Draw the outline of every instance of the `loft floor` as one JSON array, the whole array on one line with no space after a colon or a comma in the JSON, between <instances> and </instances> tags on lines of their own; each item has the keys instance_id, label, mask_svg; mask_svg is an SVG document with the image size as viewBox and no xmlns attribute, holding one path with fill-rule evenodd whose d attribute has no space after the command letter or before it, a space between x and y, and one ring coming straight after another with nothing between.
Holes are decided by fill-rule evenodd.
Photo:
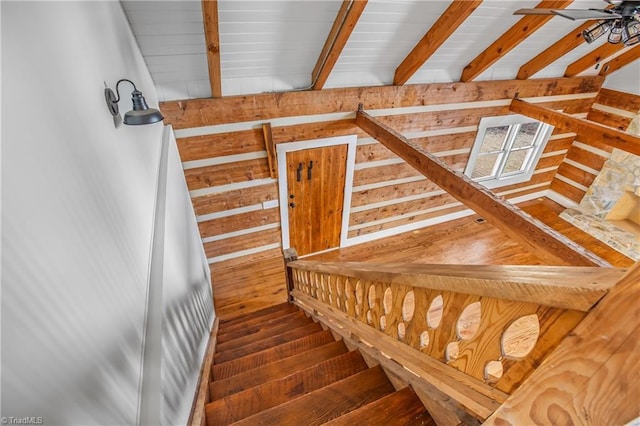
<instances>
[{"instance_id":1,"label":"loft floor","mask_svg":"<svg viewBox=\"0 0 640 426\"><path fill-rule=\"evenodd\" d=\"M442 224L364 244L307 257L310 260L341 261L407 262L414 263L473 264L506 264L535 265L544 263L533 254L525 250L522 246L488 223L477 223L478 216L471 216ZM524 203L519 206L525 211L584 247L590 250L614 266L625 267L633 265L633 260L619 253L603 243L558 217L565 208L549 199L545 198Z\"/></svg>"},{"instance_id":2,"label":"loft floor","mask_svg":"<svg viewBox=\"0 0 640 426\"><path fill-rule=\"evenodd\" d=\"M489 223L476 223L477 215L364 244L307 257L312 260L396 262L462 264L509 264L536 265L544 263ZM254 260L250 263L237 264L227 267L212 264L212 274L216 312L223 319L286 301L286 289L284 283L284 264L281 256ZM627 267L633 265L633 261L558 217L563 207L546 198L531 201L520 205L525 211L596 254L616 267Z\"/></svg>"}]
</instances>

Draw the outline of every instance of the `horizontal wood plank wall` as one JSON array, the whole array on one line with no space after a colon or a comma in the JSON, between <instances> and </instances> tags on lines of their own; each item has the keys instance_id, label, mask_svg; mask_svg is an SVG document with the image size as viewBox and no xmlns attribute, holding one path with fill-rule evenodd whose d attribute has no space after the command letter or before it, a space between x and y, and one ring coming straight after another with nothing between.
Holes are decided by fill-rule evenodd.
<instances>
[{"instance_id":1,"label":"horizontal wood plank wall","mask_svg":"<svg viewBox=\"0 0 640 426\"><path fill-rule=\"evenodd\" d=\"M348 237L352 238L397 227L464 211L467 208L371 137L359 137L356 159L349 232ZM511 114L506 105L469 108L463 103L456 109L384 116L368 110L381 121L397 130L414 143L437 156L455 170L461 171L465 169L476 135L478 125L481 118ZM495 189L498 194L508 199L513 199L549 189L554 176L575 136L556 129L547 145L530 181ZM540 104L578 114L587 113L594 98L580 98L568 100L551 100Z\"/></svg>"},{"instance_id":2,"label":"horizontal wood plank wall","mask_svg":"<svg viewBox=\"0 0 640 426\"><path fill-rule=\"evenodd\" d=\"M604 144L597 144L597 147L590 146L576 139L570 148L551 185L551 189L577 203L581 201L586 192L602 168L605 161L609 158L612 148ZM640 96L602 88L585 119L624 131L629 130L633 119L640 122Z\"/></svg>"},{"instance_id":3,"label":"horizontal wood plank wall","mask_svg":"<svg viewBox=\"0 0 640 426\"><path fill-rule=\"evenodd\" d=\"M172 124L176 130L178 145L205 249L212 272L217 312L221 317L254 310L286 300L282 267L273 266L282 262L281 226L278 207L263 208L264 201L278 200L277 180L270 177L262 124L270 122L274 144L354 134L358 136L349 232L348 236L352 238L462 211L464 207L418 173L355 125L354 116L359 102L364 102L369 111L458 170L464 170L473 143L480 117L509 114L509 102L516 93L530 101L575 114L587 114L603 79L598 76L577 78L376 87L234 97L168 102L161 105L166 124ZM498 193L510 199L547 190L555 172L573 141L573 135L555 132L548 144L531 181L498 189ZM236 281L230 271L240 268L247 270L243 284Z\"/></svg>"}]
</instances>

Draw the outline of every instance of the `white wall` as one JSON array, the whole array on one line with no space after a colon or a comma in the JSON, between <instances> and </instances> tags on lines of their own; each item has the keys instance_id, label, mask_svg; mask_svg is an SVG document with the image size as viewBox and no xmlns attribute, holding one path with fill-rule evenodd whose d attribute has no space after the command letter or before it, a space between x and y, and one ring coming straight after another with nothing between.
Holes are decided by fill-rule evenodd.
<instances>
[{"instance_id":1,"label":"white wall","mask_svg":"<svg viewBox=\"0 0 640 426\"><path fill-rule=\"evenodd\" d=\"M606 77L603 87L614 90L640 95L640 60L636 60Z\"/></svg>"},{"instance_id":2,"label":"white wall","mask_svg":"<svg viewBox=\"0 0 640 426\"><path fill-rule=\"evenodd\" d=\"M167 180L167 205L177 206L178 214L164 213L164 202L157 205L167 220L158 222L167 239L162 251L171 256L184 247L189 248L178 263L160 264L161 276L148 285L152 272L153 241L157 191L173 166L160 164L163 142L163 124L115 128L103 99L104 81L112 88L119 78L132 78L151 106L158 103L153 83L118 2L1 2L2 28L2 188L1 415L6 417L41 416L46 424L134 424L140 420L140 407L144 401L142 370L160 374L160 370L142 366L147 298L155 290L162 304L163 326L168 323L167 310L194 293L210 292L199 254L195 252L197 233L188 221L190 205ZM181 375L182 395L190 405L193 393L194 365L177 372L162 372ZM184 409L163 404L163 418L184 423ZM201 354L208 333L199 326L197 335L183 335ZM203 322L211 323L212 311L209 301L198 302ZM130 109L128 86L122 85L124 100L119 103L122 111ZM195 316L183 306L181 315ZM182 247L171 246L180 240Z\"/></svg>"}]
</instances>

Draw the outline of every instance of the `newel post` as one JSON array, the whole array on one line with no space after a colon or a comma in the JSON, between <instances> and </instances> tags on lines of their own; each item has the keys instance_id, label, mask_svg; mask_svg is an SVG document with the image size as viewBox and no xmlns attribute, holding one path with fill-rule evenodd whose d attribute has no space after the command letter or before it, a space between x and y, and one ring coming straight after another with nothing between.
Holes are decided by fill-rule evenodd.
<instances>
[{"instance_id":1,"label":"newel post","mask_svg":"<svg viewBox=\"0 0 640 426\"><path fill-rule=\"evenodd\" d=\"M294 286L292 268L289 267L288 264L296 260L298 256L295 248L288 248L283 251L284 255L285 267L285 276L287 288L288 300L289 303L293 303L293 298L292 293Z\"/></svg>"}]
</instances>

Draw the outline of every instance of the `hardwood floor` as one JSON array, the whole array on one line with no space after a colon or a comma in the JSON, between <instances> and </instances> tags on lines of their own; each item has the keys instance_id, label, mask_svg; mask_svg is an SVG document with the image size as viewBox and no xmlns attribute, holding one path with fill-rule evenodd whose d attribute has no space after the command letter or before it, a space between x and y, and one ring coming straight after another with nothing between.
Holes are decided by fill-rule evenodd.
<instances>
[{"instance_id":1,"label":"hardwood floor","mask_svg":"<svg viewBox=\"0 0 640 426\"><path fill-rule=\"evenodd\" d=\"M544 264L541 260L493 226L487 223L476 223L477 215L364 244L307 257L311 260L340 261L400 262L446 264L508 264L533 265ZM565 208L549 199L545 198L530 201L519 206L525 211L617 267L628 267L635 262L558 217Z\"/></svg>"},{"instance_id":2,"label":"hardwood floor","mask_svg":"<svg viewBox=\"0 0 640 426\"><path fill-rule=\"evenodd\" d=\"M312 260L339 261L396 262L447 264L516 264L531 265L544 264L536 256L526 251L522 246L488 223L477 223L478 216L472 216L371 242L312 256L305 258Z\"/></svg>"},{"instance_id":3,"label":"hardwood floor","mask_svg":"<svg viewBox=\"0 0 640 426\"><path fill-rule=\"evenodd\" d=\"M543 262L489 223L477 223L478 215L465 218L375 241L306 257L306 259L332 261L399 262L445 264L484 264L539 265ZM284 282L284 264L279 250L273 250L271 257L258 259L250 263L238 264L234 263L211 265L216 311L222 320L286 301L286 290ZM616 267L627 267L633 265L633 261L558 217L564 208L547 198L530 201L521 205L524 210L540 220L596 254Z\"/></svg>"}]
</instances>

